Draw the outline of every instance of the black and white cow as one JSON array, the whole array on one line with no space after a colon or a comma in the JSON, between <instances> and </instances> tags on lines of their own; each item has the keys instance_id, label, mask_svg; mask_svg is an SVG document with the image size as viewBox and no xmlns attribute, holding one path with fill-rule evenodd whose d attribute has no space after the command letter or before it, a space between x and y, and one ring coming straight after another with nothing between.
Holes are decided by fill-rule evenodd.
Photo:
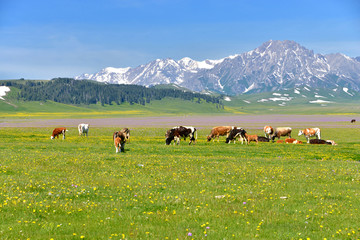
<instances>
[{"instance_id":1,"label":"black and white cow","mask_svg":"<svg viewBox=\"0 0 360 240\"><path fill-rule=\"evenodd\" d=\"M189 126L178 126L171 129L166 132L165 137L166 145L170 145L173 140L174 140L174 145L180 143L180 138L184 138L185 141L188 136L190 139L189 145L193 142L195 143L197 136L196 128Z\"/></svg>"},{"instance_id":2,"label":"black and white cow","mask_svg":"<svg viewBox=\"0 0 360 240\"><path fill-rule=\"evenodd\" d=\"M234 127L230 132L226 140L226 143L230 143L233 139L235 144L236 140L236 138L239 137L239 141L241 141L243 145L243 143L244 139L247 143L246 135L245 137L246 132L243 128L239 127Z\"/></svg>"}]
</instances>

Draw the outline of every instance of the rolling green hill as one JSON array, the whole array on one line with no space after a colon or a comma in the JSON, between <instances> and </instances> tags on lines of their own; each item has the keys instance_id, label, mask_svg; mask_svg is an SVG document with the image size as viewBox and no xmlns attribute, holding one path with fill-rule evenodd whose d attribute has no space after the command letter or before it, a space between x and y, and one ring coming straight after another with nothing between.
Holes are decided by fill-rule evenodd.
<instances>
[{"instance_id":1,"label":"rolling green hill","mask_svg":"<svg viewBox=\"0 0 360 240\"><path fill-rule=\"evenodd\" d=\"M313 89L309 88L303 89L296 88L282 91L257 94L246 94L235 96L225 97L227 96L214 95L214 97L223 98L221 104L210 102L200 98L194 98L189 100L171 97L164 97L159 100L154 99L143 104L125 102L120 104L102 104L100 101L95 104L67 104L51 100L37 101L28 101L18 98L22 89L12 86L10 91L4 97L5 100L0 100L0 118L87 118L139 116L178 115L194 115L201 114L205 115L244 114L360 114L360 94L355 92L350 92L343 89ZM162 89L175 88L174 86L161 86L156 88ZM24 85L27 81L20 81Z\"/></svg>"}]
</instances>

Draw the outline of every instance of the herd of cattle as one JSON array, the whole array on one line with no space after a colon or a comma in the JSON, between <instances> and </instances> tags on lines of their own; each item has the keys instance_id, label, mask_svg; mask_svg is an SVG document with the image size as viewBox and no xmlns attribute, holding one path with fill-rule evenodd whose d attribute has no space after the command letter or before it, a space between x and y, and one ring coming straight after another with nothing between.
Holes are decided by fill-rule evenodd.
<instances>
[{"instance_id":1,"label":"herd of cattle","mask_svg":"<svg viewBox=\"0 0 360 240\"><path fill-rule=\"evenodd\" d=\"M298 140L291 137L292 128L288 127L279 127L274 130L274 128L270 126L265 126L263 130L264 130L265 137L256 135L249 135L246 130L240 127L228 126L217 126L212 129L210 133L207 137L207 141L215 140L216 137L219 143L219 136L226 136L226 143L234 142L235 144L237 137L243 145L244 141L248 144L252 141L257 142L267 142L272 141L273 143L277 137L277 143L284 143L301 144L302 142ZM190 139L189 145L196 141L197 136L195 127L178 126L171 129L167 131L165 135L166 139L166 144L169 145L174 139L174 144L179 144L181 138L184 138L185 141L188 136ZM307 128L299 131L298 136L304 135L308 143L313 144L321 144L338 145L332 140L325 140L321 139L321 132L320 128ZM283 136L287 136L286 141L279 139ZM312 137L316 137L316 139L309 139Z\"/></svg>"},{"instance_id":2,"label":"herd of cattle","mask_svg":"<svg viewBox=\"0 0 360 240\"><path fill-rule=\"evenodd\" d=\"M243 145L244 141L248 144L252 141L257 142L274 142L277 137L277 143L302 144L302 141L292 138L291 137L292 128L288 127L282 127L274 128L270 126L265 126L263 130L265 136L249 135L246 130L240 127L230 126L218 126L213 128L207 138L208 143L209 141L217 139L219 143L219 136L226 136L226 143L234 142L238 139ZM196 142L197 138L197 133L196 128L189 126L176 126L166 131L165 138L165 144L169 146L173 140L174 144L180 144L180 140L182 137L185 141L187 137L190 139L189 145ZM338 145L332 140L325 140L321 139L321 132L320 128L307 128L299 131L298 136L304 135L308 144L321 144ZM115 148L117 153L124 151L125 143L130 141L130 131L127 127L121 130L113 133L113 139ZM89 124L82 123L78 125L78 131L80 136L88 136L89 128ZM55 128L51 136L51 139L58 138L62 134L64 140L67 129L63 127L64 128ZM284 141L279 139L284 136L288 137ZM316 139L309 139L312 137L316 137Z\"/></svg>"}]
</instances>

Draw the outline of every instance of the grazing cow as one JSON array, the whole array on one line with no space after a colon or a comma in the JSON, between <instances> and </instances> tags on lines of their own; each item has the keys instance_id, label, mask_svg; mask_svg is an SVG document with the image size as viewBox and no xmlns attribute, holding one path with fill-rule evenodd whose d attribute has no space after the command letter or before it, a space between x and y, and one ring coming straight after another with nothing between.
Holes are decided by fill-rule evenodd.
<instances>
[{"instance_id":1,"label":"grazing cow","mask_svg":"<svg viewBox=\"0 0 360 240\"><path fill-rule=\"evenodd\" d=\"M269 139L270 139L274 132L274 129L270 126L265 126L264 129L265 137Z\"/></svg>"},{"instance_id":2,"label":"grazing cow","mask_svg":"<svg viewBox=\"0 0 360 240\"><path fill-rule=\"evenodd\" d=\"M126 135L124 133L120 132L116 132L113 134L114 140L114 144L116 151L116 153L123 152L124 150L125 145L126 141Z\"/></svg>"},{"instance_id":3,"label":"grazing cow","mask_svg":"<svg viewBox=\"0 0 360 240\"><path fill-rule=\"evenodd\" d=\"M256 135L249 135L246 133L245 132L245 136L247 140L247 146L251 141L255 141L258 145L258 136Z\"/></svg>"},{"instance_id":4,"label":"grazing cow","mask_svg":"<svg viewBox=\"0 0 360 240\"><path fill-rule=\"evenodd\" d=\"M166 145L170 145L172 140L174 140L174 145L180 143L180 138L184 138L185 141L188 136L190 139L189 145L193 142L195 143L197 136L196 128L189 126L178 126L171 129L166 132L165 137Z\"/></svg>"},{"instance_id":5,"label":"grazing cow","mask_svg":"<svg viewBox=\"0 0 360 240\"><path fill-rule=\"evenodd\" d=\"M277 137L279 140L281 136L289 136L287 137L291 138L291 133L292 129L289 127L279 127L278 129L277 127L272 138L272 141L274 141L276 137Z\"/></svg>"},{"instance_id":6,"label":"grazing cow","mask_svg":"<svg viewBox=\"0 0 360 240\"><path fill-rule=\"evenodd\" d=\"M239 136L239 141L241 141L242 145L244 140L247 141L245 136L246 132L243 128L239 127L233 127L233 128L230 132L227 138L226 139L226 143L230 143L233 139L234 141L234 145L236 141L237 136L238 138Z\"/></svg>"},{"instance_id":7,"label":"grazing cow","mask_svg":"<svg viewBox=\"0 0 360 240\"><path fill-rule=\"evenodd\" d=\"M63 135L63 139L65 139L65 132L68 131L66 128L62 127L63 128L55 128L53 131L52 136L51 134L51 139L54 139L55 137L59 138L60 133L61 134Z\"/></svg>"},{"instance_id":8,"label":"grazing cow","mask_svg":"<svg viewBox=\"0 0 360 240\"><path fill-rule=\"evenodd\" d=\"M82 136L83 135L87 137L88 135L89 128L89 124L82 123L78 125L79 136Z\"/></svg>"},{"instance_id":9,"label":"grazing cow","mask_svg":"<svg viewBox=\"0 0 360 240\"><path fill-rule=\"evenodd\" d=\"M285 143L292 144L302 144L302 141L297 140L293 138L287 138L286 140L285 138Z\"/></svg>"},{"instance_id":10,"label":"grazing cow","mask_svg":"<svg viewBox=\"0 0 360 240\"><path fill-rule=\"evenodd\" d=\"M356 121L356 119L352 119L351 122L351 123L355 123Z\"/></svg>"},{"instance_id":11,"label":"grazing cow","mask_svg":"<svg viewBox=\"0 0 360 240\"><path fill-rule=\"evenodd\" d=\"M270 141L269 138L261 136L258 136L258 141L261 142L269 142Z\"/></svg>"},{"instance_id":12,"label":"grazing cow","mask_svg":"<svg viewBox=\"0 0 360 240\"><path fill-rule=\"evenodd\" d=\"M130 141L130 129L127 128L123 128L120 132L124 133L126 138L126 142L129 143Z\"/></svg>"},{"instance_id":13,"label":"grazing cow","mask_svg":"<svg viewBox=\"0 0 360 240\"><path fill-rule=\"evenodd\" d=\"M231 131L233 127L229 126L218 126L216 127L215 127L211 130L210 135L207 136L207 141L211 141L211 139L215 140L216 136L217 138L219 143L219 136L224 136L228 137L230 132Z\"/></svg>"},{"instance_id":14,"label":"grazing cow","mask_svg":"<svg viewBox=\"0 0 360 240\"><path fill-rule=\"evenodd\" d=\"M305 128L307 129L299 130L298 136L304 135L306 137L307 141L307 143L309 143L310 137L316 136L317 139L320 139L321 138L320 133L321 132L320 128Z\"/></svg>"}]
</instances>

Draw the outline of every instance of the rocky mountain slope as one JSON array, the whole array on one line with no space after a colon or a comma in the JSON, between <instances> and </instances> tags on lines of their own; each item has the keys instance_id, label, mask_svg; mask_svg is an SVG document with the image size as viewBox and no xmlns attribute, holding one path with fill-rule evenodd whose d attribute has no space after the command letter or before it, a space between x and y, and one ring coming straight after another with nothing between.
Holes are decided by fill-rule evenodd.
<instances>
[{"instance_id":1,"label":"rocky mountain slope","mask_svg":"<svg viewBox=\"0 0 360 240\"><path fill-rule=\"evenodd\" d=\"M304 86L315 88L345 88L360 92L360 62L341 53L324 55L317 54L293 41L275 41L271 40L251 51L217 60L196 61L186 57L178 61L171 59L158 59L147 64L132 68L106 68L97 73L91 74L85 74L75 77L75 79L88 79L103 82L119 84L132 84L150 86L173 83L194 91L213 91L230 95L235 95L245 93L255 93L273 91Z\"/></svg>"}]
</instances>

